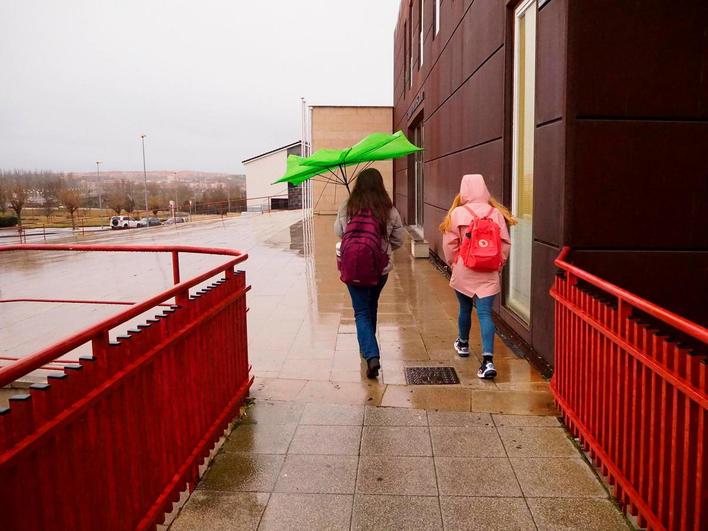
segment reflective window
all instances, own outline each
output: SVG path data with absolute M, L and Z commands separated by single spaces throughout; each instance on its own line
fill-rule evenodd
M 530 318 L 532 239 L 534 143 L 535 121 L 534 103 L 535 99 L 536 19 L 536 0 L 526 0 L 515 10 L 514 29 L 515 46 L 514 53 L 513 119 L 512 176 L 512 210 L 519 223 L 511 229 L 511 239 L 512 243 L 505 302 L 506 306 L 528 323 Z
M 435 0 L 434 5 L 434 35 L 438 35 L 440 28 L 440 6 L 441 0 Z
M 424 52 L 423 54 L 424 44 L 424 0 L 419 0 L 419 68 L 423 66 Z

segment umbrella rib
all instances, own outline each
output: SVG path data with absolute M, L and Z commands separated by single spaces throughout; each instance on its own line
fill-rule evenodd
M 324 174 L 318 174 L 316 177 L 320 177 L 328 182 L 330 182 L 336 184 L 337 182 L 337 181 Z M 336 179 L 336 174 L 334 174 L 335 176 Z M 313 176 L 314 179 L 315 176 Z
M 328 181 L 323 188 L 314 206 L 313 211 L 314 212 L 317 208 L 326 188 L 327 184 L 330 184 Z
M 332 171 L 332 169 L 328 167 L 327 170 L 334 175 L 335 179 L 335 182 L 338 183 L 340 182 L 339 177 L 336 173 Z

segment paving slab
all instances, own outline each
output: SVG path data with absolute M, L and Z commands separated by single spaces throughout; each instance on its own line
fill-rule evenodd
M 355 497 L 351 530 L 367 530 L 376 531 L 388 529 L 416 530 L 427 531 L 443 530 L 438 497 L 369 495 L 358 495 Z
M 243 491 L 266 492 L 272 491 L 285 457 L 280 455 L 244 454 L 239 453 L 221 452 L 215 457 L 214 461 L 197 488 L 202 490 L 225 491 Z
M 540 415 L 559 416 L 554 404 L 552 393 L 548 391 L 536 391 L 484 390 L 470 389 L 470 411 L 485 412 L 503 414 L 526 415 Z
M 304 406 L 304 411 L 301 419 L 301 423 L 307 425 L 362 425 L 364 417 L 364 406 L 332 404 L 323 404 L 309 403 Z
M 521 497 L 522 493 L 511 466 L 507 458 L 476 458 L 434 457 L 440 495 L 453 496 L 482 496 Z
M 320 426 L 300 425 L 297 429 L 289 449 L 289 453 L 294 454 L 359 455 L 362 427 L 358 426 Z
M 533 427 L 560 427 L 561 425 L 557 417 L 551 416 L 529 415 L 514 415 L 494 414 L 490 416 L 494 419 L 494 424 L 498 427 L 522 427 L 526 426 Z
M 506 453 L 496 429 L 491 427 L 430 427 L 434 455 L 442 457 L 506 457 Z
M 303 404 L 289 402 L 258 400 L 257 402 L 246 408 L 243 414 L 242 422 L 246 424 L 298 424 L 305 408 Z
M 455 411 L 428 411 L 428 422 L 431 427 L 466 427 L 493 426 L 492 416 L 488 413 L 459 412 Z
M 556 498 L 528 498 L 528 505 L 538 528 L 556 531 L 576 530 L 580 529 L 588 531 L 625 531 L 631 529 L 618 509 L 609 499 L 578 499 Z
M 339 494 L 353 494 L 355 490 L 355 485 L 358 462 L 358 458 L 354 456 L 326 455 L 296 455 L 290 454 L 286 458 L 278 476 L 274 491 L 279 492 L 314 493 Z
M 566 431 L 559 427 L 498 427 L 498 431 L 509 457 L 574 457 L 578 456 L 578 451 L 571 441 Z
M 414 408 L 432 410 L 461 411 L 470 411 L 470 390 L 462 387 L 430 386 L 418 386 L 388 385 L 385 393 L 381 402 L 381 406 L 404 408 Z
M 195 490 L 191 496 L 188 504 L 183 508 L 175 522 L 169 528 L 174 531 L 198 531 L 206 529 L 217 531 L 254 531 L 258 528 L 259 522 L 267 504 L 270 494 L 266 493 L 226 493 L 213 491 Z
M 297 428 L 297 424 L 244 424 L 234 430 L 224 445 L 224 451 L 229 452 L 251 452 L 265 454 L 282 454 L 286 453 L 295 432 Z
M 259 530 L 266 531 L 270 530 L 277 531 L 291 530 L 295 531 L 312 530 L 340 530 L 348 529 L 350 524 L 353 501 L 353 497 L 344 495 L 273 493 L 260 522 Z
M 361 456 L 359 462 L 356 491 L 363 494 L 419 495 L 428 496 L 437 496 L 438 492 L 436 484 L 435 470 L 433 459 L 429 457 L 415 457 Z
M 365 412 L 364 424 L 368 426 L 428 426 L 426 410 L 417 409 L 382 407 L 375 407 L 367 406 Z
M 586 462 L 580 457 L 572 458 L 514 458 L 510 460 L 523 492 L 526 497 L 595 497 L 607 498 L 607 493 Z
M 510 530 L 527 531 L 536 530 L 532 516 L 523 498 L 487 497 L 441 497 L 440 502 L 445 530 L 477 530 L 484 531 L 491 530 L 505 531 Z
M 429 427 L 393 426 L 364 426 L 363 431 L 361 449 L 361 455 L 418 456 L 433 456 Z

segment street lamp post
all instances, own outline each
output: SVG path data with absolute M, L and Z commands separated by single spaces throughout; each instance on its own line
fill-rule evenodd
M 99 216 L 101 215 L 102 207 L 102 187 L 100 181 L 100 171 L 99 167 L 102 162 L 103 161 L 96 161 L 96 168 L 97 186 L 98 190 L 99 212 Z
M 146 168 L 145 149 L 145 145 L 144 140 L 146 136 L 145 134 L 141 134 L 142 150 L 143 161 L 144 181 L 144 194 L 145 208 L 146 216 L 148 216 L 148 198 L 147 185 Z
M 179 199 L 178 195 L 179 193 L 177 176 L 177 172 L 173 172 L 173 175 L 175 187 L 175 201 L 176 205 L 174 217 L 176 218 L 178 213 L 179 213 Z M 175 218 L 175 226 L 176 224 L 176 220 Z

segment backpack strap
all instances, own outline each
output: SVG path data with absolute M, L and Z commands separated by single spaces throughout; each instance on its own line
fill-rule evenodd
M 486 218 L 490 218 L 495 208 L 494 206 L 490 206 L 490 210 L 489 211 L 484 217 Z
M 466 205 L 462 205 L 473 217 L 474 220 L 476 220 L 479 218 L 474 211 L 469 205 L 470 204 L 464 204 Z

